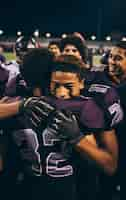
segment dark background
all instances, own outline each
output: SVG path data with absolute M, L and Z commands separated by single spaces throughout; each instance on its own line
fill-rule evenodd
M 27 0 L 15 1 L 10 0 L 5 0 L 0 2 L 0 29 L 3 29 L 7 34 L 11 35 L 15 35 L 17 30 L 21 30 L 28 34 L 32 32 L 37 28 L 42 32 L 51 32 L 55 35 L 59 35 L 58 34 L 76 31 L 84 32 L 86 34 L 96 34 L 100 40 L 103 36 L 112 32 L 121 32 L 125 34 L 126 30 L 126 1 L 124 0 L 76 0 L 40 0 L 42 1 L 35 0 L 31 1 Z

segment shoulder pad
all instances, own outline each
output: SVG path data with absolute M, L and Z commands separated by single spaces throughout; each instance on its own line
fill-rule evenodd
M 109 88 L 110 90 L 110 86 L 102 84 L 92 84 L 88 90 L 90 92 L 96 92 L 105 94 L 108 90 Z

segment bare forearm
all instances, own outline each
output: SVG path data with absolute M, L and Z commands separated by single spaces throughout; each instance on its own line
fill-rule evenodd
M 13 103 L 7 103 L 9 104 L 5 103 L 0 103 L 0 119 L 4 119 L 4 118 L 13 116 L 18 113 L 19 109 L 19 106 L 21 102 L 19 101 L 17 101 Z
M 114 173 L 117 166 L 117 164 L 115 160 L 113 158 L 111 154 L 111 153 L 108 152 L 103 149 L 102 149 L 91 143 L 85 138 L 83 138 L 76 146 L 76 150 L 80 152 L 85 154 L 86 156 L 92 160 L 94 160 L 97 164 L 99 166 L 103 169 L 104 169 L 105 172 L 111 175 L 112 174 Z

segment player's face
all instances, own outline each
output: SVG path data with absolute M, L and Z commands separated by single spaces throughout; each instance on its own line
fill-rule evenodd
M 78 50 L 74 45 L 69 45 L 69 44 L 65 46 L 63 51 L 62 54 L 68 55 L 72 55 L 78 57 L 76 58 L 82 59 L 82 58 L 79 51 Z
M 59 56 L 60 54 L 60 50 L 58 46 L 54 44 L 50 45 L 48 49 L 49 49 L 50 53 L 51 51 L 55 56 Z
M 122 79 L 122 77 L 126 77 L 126 50 L 118 47 L 113 47 L 110 53 L 108 63 L 109 61 L 109 74 L 112 76 L 114 76 L 118 78 L 118 79 Z
M 56 96 L 58 98 L 65 99 L 69 99 L 73 97 L 80 96 L 80 92 L 81 90 L 84 86 L 83 81 L 79 79 L 79 78 L 76 73 L 68 72 L 64 72 L 56 71 L 58 72 L 53 72 L 52 74 L 51 81 L 51 85 L 50 87 L 52 95 Z

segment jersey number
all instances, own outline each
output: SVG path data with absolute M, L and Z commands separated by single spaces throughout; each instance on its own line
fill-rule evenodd
M 54 177 L 62 177 L 69 176 L 73 174 L 73 169 L 71 165 L 66 164 L 66 160 L 63 155 L 62 153 L 52 152 L 47 156 L 46 163 L 46 172 L 49 176 Z M 46 128 L 42 134 L 44 146 L 53 146 L 55 141 L 59 141 L 59 139 L 58 139 L 47 129 Z

